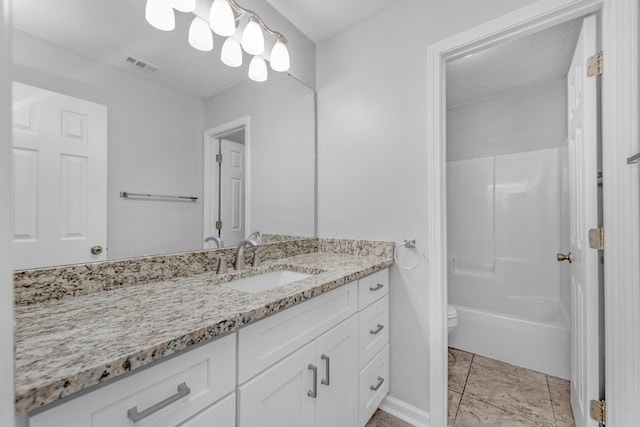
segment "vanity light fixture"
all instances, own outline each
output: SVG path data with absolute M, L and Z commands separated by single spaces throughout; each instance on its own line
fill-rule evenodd
M 170 0 L 147 0 L 145 11 L 145 18 L 154 27 L 163 31 L 172 31 L 175 27 L 175 17 L 173 8 Z
M 242 46 L 243 50 L 249 54 L 254 55 L 261 55 L 264 51 L 264 37 L 261 29 L 255 18 L 251 17 L 246 25 L 242 34 Z
M 249 70 L 248 75 L 251 80 L 258 82 L 263 82 L 267 80 L 267 69 L 265 61 L 261 56 L 256 55 L 252 59 L 249 66 Z
M 225 64 L 232 67 L 239 67 L 242 63 L 243 50 L 253 56 L 249 68 L 249 77 L 253 80 L 261 82 L 267 80 L 267 71 L 265 59 L 269 59 L 272 70 L 280 72 L 284 72 L 290 69 L 290 59 L 284 35 L 269 28 L 256 13 L 238 5 L 235 0 L 214 0 L 209 11 L 208 21 L 202 17 L 197 16 L 193 19 L 189 31 L 189 43 L 195 48 L 202 51 L 208 51 L 213 49 L 213 39 L 211 31 L 220 36 L 227 37 L 221 49 L 221 61 Z M 164 31 L 172 31 L 175 27 L 175 18 L 174 9 L 183 12 L 194 12 L 196 5 L 196 0 L 147 0 L 145 14 L 147 21 L 153 26 Z M 268 58 L 264 57 L 265 46 L 264 33 L 273 36 L 276 40 Z M 249 17 L 243 30 L 239 29 L 241 17 Z
M 222 47 L 221 54 L 221 61 L 226 65 L 232 67 L 238 67 L 242 65 L 242 60 L 243 56 L 241 47 L 240 42 L 231 36 L 225 40 L 225 41 Z
M 208 22 L 196 15 L 190 26 L 188 38 L 189 44 L 197 50 L 205 51 L 209 51 L 213 49 L 213 36 Z

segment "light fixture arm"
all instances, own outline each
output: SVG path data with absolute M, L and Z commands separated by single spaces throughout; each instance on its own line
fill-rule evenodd
M 273 30 L 266 25 L 259 15 L 252 11 L 244 8 L 236 3 L 235 0 L 228 0 L 229 5 L 231 6 L 234 11 L 238 14 L 238 18 L 243 15 L 246 15 L 255 20 L 262 29 L 269 34 L 281 41 L 282 43 L 287 44 L 288 42 L 282 33 Z

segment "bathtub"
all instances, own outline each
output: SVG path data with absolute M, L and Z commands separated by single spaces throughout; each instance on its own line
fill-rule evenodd
M 570 376 L 570 320 L 562 305 L 558 302 L 522 297 L 510 297 L 501 304 L 501 313 L 460 305 L 452 304 L 458 311 L 458 324 L 456 329 L 449 334 L 449 346 L 466 351 L 568 380 Z

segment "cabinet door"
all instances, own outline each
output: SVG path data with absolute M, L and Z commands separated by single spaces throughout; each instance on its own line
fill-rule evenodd
M 239 409 L 238 414 L 238 427 L 303 427 L 314 426 L 316 398 L 308 395 L 314 388 L 314 380 L 318 380 L 315 386 L 319 386 L 319 372 L 314 373 L 312 366 L 317 369 L 317 365 L 313 365 L 315 353 L 315 343 L 311 342 L 238 388 Z
M 316 340 L 316 361 L 319 365 L 318 374 L 318 396 L 316 406 L 316 427 L 343 427 L 356 426 L 358 419 L 358 325 L 357 315 L 352 317 L 325 333 Z

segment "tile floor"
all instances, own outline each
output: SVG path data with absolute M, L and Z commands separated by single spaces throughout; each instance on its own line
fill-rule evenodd
M 497 427 L 575 427 L 569 401 L 569 382 L 561 379 L 456 349 L 450 348 L 448 358 L 448 396 L 449 426 L 462 427 L 492 426 Z
M 575 427 L 569 401 L 569 382 L 561 379 L 449 347 L 448 364 L 448 423 L 450 427 L 478 427 L 482 426 L 503 427 Z M 411 425 L 381 410 L 377 410 L 365 427 L 410 427 Z

